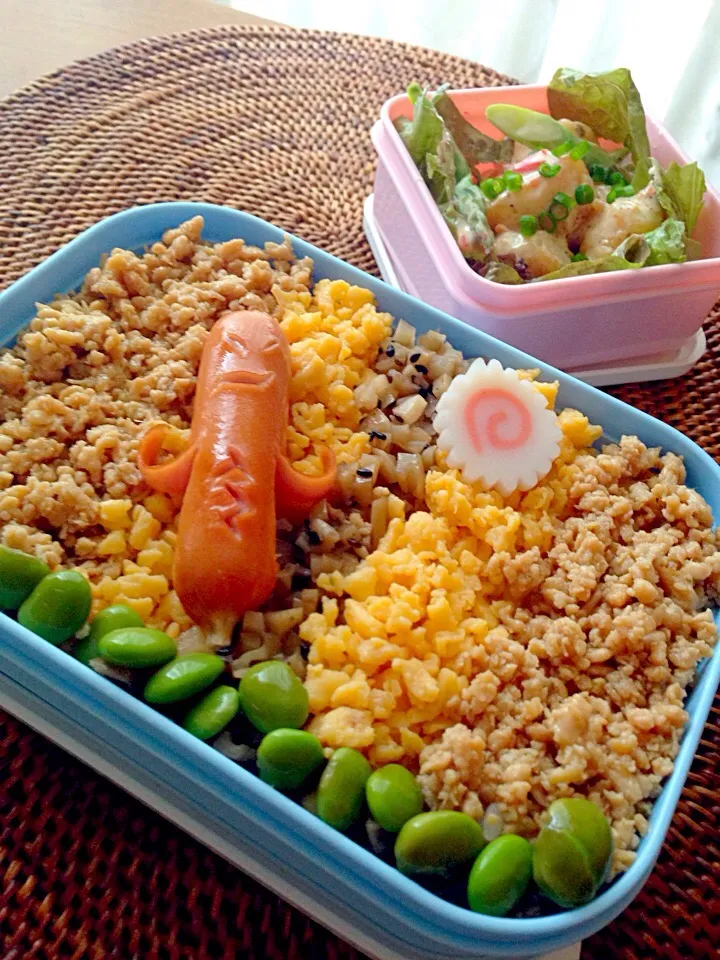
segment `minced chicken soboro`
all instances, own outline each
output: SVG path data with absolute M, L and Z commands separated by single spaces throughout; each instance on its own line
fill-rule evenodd
M 215 245 L 202 242 L 200 217 L 164 234 L 143 256 L 117 249 L 89 273 L 80 292 L 42 307 L 16 345 L 0 355 L 0 516 L 3 543 L 82 571 L 91 581 L 94 612 L 113 602 L 126 602 L 177 639 L 181 650 L 202 649 L 205 641 L 186 616 L 171 585 L 178 501 L 147 489 L 135 464 L 139 439 L 153 422 L 165 421 L 178 428 L 179 449 L 189 428 L 197 369 L 208 328 L 227 309 L 258 308 L 277 316 L 290 344 L 293 366 L 287 449 L 301 471 L 318 469 L 317 444 L 328 444 L 338 457 L 338 502 L 320 504 L 300 529 L 278 523 L 278 583 L 265 609 L 245 615 L 231 668 L 238 677 L 256 660 L 284 656 L 306 681 L 312 713 L 309 725 L 330 751 L 344 744 L 365 751 L 373 764 L 401 762 L 417 773 L 430 808 L 458 808 L 480 818 L 492 803 L 507 830 L 535 836 L 551 801 L 579 793 L 598 803 L 611 820 L 616 846 L 614 870 L 626 869 L 646 828 L 649 808 L 673 762 L 687 717 L 682 704 L 699 660 L 709 655 L 717 637 L 711 611 L 720 579 L 720 555 L 709 506 L 686 484 L 682 459 L 644 446 L 635 436 L 595 450 L 601 431 L 576 410 L 560 410 L 561 450 L 549 474 L 532 490 L 507 497 L 466 483 L 436 449 L 433 417 L 436 401 L 468 361 L 437 332 L 421 333 L 377 310 L 370 292 L 341 281 L 312 282 L 312 262 L 295 258 L 289 242 L 254 248 L 237 239 Z M 554 407 L 558 384 L 537 382 L 538 371 L 522 372 Z

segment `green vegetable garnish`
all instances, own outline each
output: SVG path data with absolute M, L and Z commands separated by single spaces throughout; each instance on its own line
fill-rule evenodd
M 636 192 L 632 185 L 627 183 L 618 184 L 612 189 L 617 197 L 629 197 L 634 196 Z
M 524 284 L 524 281 L 515 268 L 506 263 L 498 261 L 490 261 L 478 271 L 480 276 L 497 283 L 508 285 Z
M 561 168 L 560 164 L 551 164 L 543 161 L 538 168 L 539 174 L 544 177 L 549 178 L 556 176 L 559 172 Z
M 615 188 L 613 188 L 607 193 L 606 202 L 611 205 L 617 198 L 617 192 Z
M 622 185 L 626 185 L 628 181 L 619 171 L 609 171 L 606 180 L 606 184 L 613 186 Z
M 469 175 L 455 184 L 453 196 L 450 202 L 439 206 L 440 212 L 452 233 L 465 259 L 481 261 L 485 260 L 491 249 L 494 241 L 494 234 L 487 221 L 485 214 L 487 201 L 480 188 L 473 181 Z
M 506 189 L 513 191 L 521 189 L 523 185 L 523 179 L 522 175 L 514 171 L 507 171 L 503 177 Z
M 576 262 L 587 261 L 588 259 L 587 255 L 582 253 L 576 253 L 571 256 L 571 261 Z
M 595 190 L 588 184 L 579 184 L 575 190 L 575 201 L 580 205 L 586 205 L 591 203 L 595 197 Z
M 592 260 L 586 259 L 577 260 L 541 277 L 537 278 L 534 282 L 544 281 L 572 277 L 639 268 L 641 264 L 628 262 L 624 257 L 612 254 Z
M 410 100 L 413 105 L 423 93 L 422 88 L 417 82 L 413 82 L 408 86 L 407 90 L 407 94 Z
M 586 164 L 600 163 L 609 168 L 628 152 L 625 148 L 609 153 L 597 144 L 582 140 L 551 116 L 526 108 L 511 104 L 492 104 L 486 108 L 486 117 L 495 126 L 509 137 L 533 149 L 549 149 L 556 153 L 559 150 L 564 152 L 564 147 L 569 144 L 572 149 L 581 143 L 587 144 L 582 158 Z
M 474 168 L 477 164 L 490 162 L 505 163 L 511 161 L 513 150 L 512 140 L 497 140 L 488 136 L 467 121 L 446 91 L 446 87 L 441 87 L 431 98 L 433 106 L 444 122 L 448 132 L 470 168 Z
M 601 137 L 624 145 L 631 151 L 634 163 L 633 183 L 636 189 L 642 189 L 649 181 L 650 147 L 646 127 L 645 115 L 640 95 L 633 81 L 629 69 L 621 68 L 598 74 L 586 74 L 567 68 L 560 68 L 553 77 L 547 91 L 549 109 L 553 117 L 569 119 L 587 124 Z
M 605 183 L 607 179 L 609 172 L 608 168 L 599 164 L 591 164 L 588 169 L 590 175 L 594 182 L 599 183 Z
M 644 266 L 650 266 L 684 262 L 691 257 L 689 247 L 692 242 L 688 240 L 684 223 L 671 218 L 664 221 L 660 226 L 645 234 L 634 234 L 629 237 L 614 251 L 614 255 L 622 255 L 627 259 Z
M 538 218 L 538 225 L 540 229 L 550 233 L 554 232 L 556 228 L 556 223 L 554 217 L 549 211 L 544 211 Z
M 553 217 L 555 221 L 560 222 L 564 220 L 568 217 L 570 210 L 574 204 L 573 199 L 567 194 L 563 192 L 559 192 L 554 197 L 549 209 L 549 213 Z
M 684 222 L 673 219 L 667 219 L 658 227 L 644 235 L 646 241 L 650 249 L 650 255 L 645 263 L 648 266 L 682 262 L 690 258 L 688 247 L 688 239 Z
M 525 237 L 531 237 L 538 231 L 538 220 L 534 215 L 530 214 L 520 216 L 519 221 L 519 226 L 521 234 Z
M 555 156 L 560 157 L 569 153 L 574 145 L 572 140 L 568 140 L 552 148 L 552 152 Z
M 580 160 L 584 158 L 590 149 L 590 143 L 586 140 L 581 140 L 569 151 L 569 156 L 574 160 Z
M 486 107 L 486 118 L 504 134 L 514 140 L 534 149 L 552 148 L 572 141 L 567 129 L 555 119 L 545 114 L 512 104 L 497 103 Z
M 418 167 L 438 204 L 447 202 L 452 198 L 455 182 L 470 173 L 470 168 L 465 160 L 436 110 L 430 95 L 417 89 L 417 85 L 412 85 L 407 92 L 413 104 L 413 120 L 402 117 L 396 121 L 395 126 L 413 160 Z
M 626 238 L 613 252 L 613 256 L 621 256 L 629 262 L 640 266 L 644 266 L 650 254 L 650 249 L 648 244 L 644 235 L 640 234 L 633 234 Z
M 504 191 L 505 187 L 502 179 L 498 178 L 490 178 L 480 182 L 480 188 L 485 196 L 490 200 L 496 199 L 495 198 Z
M 652 159 L 651 164 L 652 176 L 657 192 L 657 199 L 670 218 L 684 222 L 688 238 L 692 235 L 702 208 L 706 184 L 704 174 L 695 162 L 681 166 L 674 162 L 664 171 L 656 161 Z

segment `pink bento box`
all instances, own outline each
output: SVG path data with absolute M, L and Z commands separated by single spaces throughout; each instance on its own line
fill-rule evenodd
M 476 274 L 464 260 L 419 173 L 392 123 L 399 116 L 412 117 L 411 100 L 405 94 L 393 97 L 383 105 L 380 119 L 373 127 L 372 138 L 379 157 L 375 182 L 374 209 L 376 226 L 392 260 L 404 289 L 422 300 L 542 360 L 565 369 L 644 358 L 676 351 L 698 330 L 720 294 L 720 195 L 708 186 L 704 207 L 693 235 L 701 244 L 703 259 L 693 262 L 516 286 L 499 285 Z M 454 101 L 469 121 L 492 136 L 500 135 L 485 118 L 486 105 L 499 102 L 512 103 L 548 113 L 546 86 L 514 86 L 450 91 Z M 689 160 L 663 127 L 648 119 L 648 131 L 653 154 L 664 166 L 674 160 L 684 164 Z

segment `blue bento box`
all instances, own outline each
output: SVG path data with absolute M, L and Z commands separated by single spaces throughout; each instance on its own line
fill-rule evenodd
M 578 942 L 612 921 L 637 894 L 650 873 L 662 845 L 720 679 L 720 644 L 704 667 L 687 705 L 690 717 L 673 771 L 656 803 L 635 863 L 589 906 L 538 919 L 499 919 L 478 915 L 441 900 L 175 724 L 80 663 L 0 614 L 0 704 L 132 793 L 284 897 L 379 960 L 471 960 L 531 957 Z M 709 501 L 715 517 L 720 516 L 720 467 L 699 447 L 671 427 L 432 308 L 300 240 L 293 240 L 296 252 L 314 259 L 316 278 L 341 278 L 372 290 L 381 308 L 421 329 L 441 329 L 467 356 L 495 356 L 505 365 L 542 367 L 543 376 L 560 380 L 560 405 L 577 407 L 604 427 L 609 440 L 628 432 L 684 456 L 690 482 Z M 94 225 L 0 295 L 0 343 L 9 344 L 34 314 L 36 304 L 78 287 L 86 272 L 115 246 L 139 250 L 159 239 L 164 230 L 200 213 L 205 219 L 205 238 L 217 242 L 240 236 L 252 244 L 283 240 L 283 231 L 248 214 L 210 204 L 165 203 L 130 209 Z

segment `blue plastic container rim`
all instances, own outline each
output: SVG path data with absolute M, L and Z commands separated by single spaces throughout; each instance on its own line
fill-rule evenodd
M 720 678 L 720 644 L 706 664 L 687 705 L 690 715 L 673 771 L 653 807 L 648 830 L 632 866 L 590 904 L 570 912 L 529 919 L 492 918 L 472 913 L 438 898 L 264 783 L 144 704 L 0 614 L 0 629 L 25 644 L 31 660 L 48 664 L 67 677 L 81 696 L 109 701 L 131 720 L 150 748 L 152 736 L 140 728 L 156 729 L 155 746 L 172 753 L 191 778 L 201 769 L 209 777 L 212 767 L 221 775 L 231 768 L 247 798 L 276 821 L 278 832 L 302 845 L 309 843 L 325 856 L 327 874 L 339 873 L 367 892 L 370 884 L 386 905 L 388 895 L 413 917 L 418 933 L 434 941 L 454 937 L 464 949 L 470 941 L 500 956 L 510 946 L 531 943 L 538 949 L 577 941 L 613 919 L 636 894 L 651 871 L 661 847 L 691 763 Z M 420 329 L 441 329 L 467 356 L 490 355 L 513 367 L 539 367 L 544 377 L 559 380 L 561 404 L 575 406 L 604 427 L 609 440 L 628 432 L 684 456 L 689 480 L 710 503 L 715 517 L 720 516 L 720 467 L 693 442 L 668 425 L 430 307 L 297 238 L 291 237 L 295 253 L 314 259 L 316 276 L 338 278 L 373 290 L 380 308 L 406 319 Z M 133 208 L 97 223 L 0 294 L 0 342 L 9 343 L 34 314 L 36 301 L 48 302 L 56 292 L 68 292 L 77 287 L 88 270 L 115 246 L 139 251 L 162 236 L 163 232 L 196 215 L 205 219 L 204 238 L 215 242 L 241 236 L 250 243 L 281 242 L 285 232 L 249 214 L 209 204 L 176 202 Z

